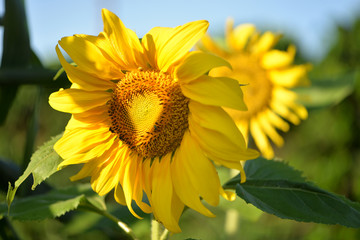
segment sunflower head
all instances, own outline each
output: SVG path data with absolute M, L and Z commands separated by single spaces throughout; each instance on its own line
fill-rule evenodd
M 242 92 L 237 81 L 226 77 L 211 77 L 206 74 L 211 70 L 221 66 L 230 67 L 228 62 L 217 56 L 200 52 L 189 52 L 192 47 L 205 33 L 208 27 L 208 22 L 203 20 L 192 22 L 173 28 L 156 27 L 150 30 L 140 41 L 134 32 L 126 27 L 116 15 L 105 9 L 102 12 L 105 30 L 97 36 L 77 35 L 62 38 L 56 48 L 59 59 L 72 85 L 70 89 L 62 89 L 50 95 L 49 102 L 54 109 L 73 114 L 62 137 L 53 147 L 64 160 L 59 167 L 75 164 L 83 164 L 82 170 L 70 179 L 75 180 L 90 177 L 91 187 L 100 195 L 105 195 L 113 189 L 116 202 L 127 206 L 134 216 L 139 217 L 132 207 L 133 201 L 146 213 L 152 212 L 157 220 L 172 232 L 180 232 L 178 222 L 185 205 L 207 216 L 214 216 L 201 202 L 201 198 L 211 205 L 218 205 L 220 194 L 229 200 L 234 198 L 234 193 L 223 191 L 213 162 L 226 167 L 241 170 L 243 182 L 246 178 L 240 161 L 258 157 L 257 151 L 246 148 L 245 140 L 233 121 L 221 107 L 245 110 Z M 61 52 L 60 46 L 77 65 L 68 64 Z M 149 201 L 144 202 L 144 193 Z
M 188 127 L 188 117 L 189 109 L 188 107 L 189 99 L 183 95 L 179 84 L 173 80 L 170 75 L 162 72 L 150 71 L 136 71 L 127 73 L 121 81 L 117 83 L 112 97 L 109 103 L 109 116 L 112 122 L 110 130 L 117 134 L 119 138 L 133 150 L 143 157 L 158 157 L 174 151 L 179 146 L 183 136 Z
M 234 28 L 232 19 L 228 19 L 225 32 L 226 48 L 222 47 L 213 40 L 207 34 L 203 37 L 198 47 L 205 52 L 210 52 L 222 57 L 228 61 L 232 65 L 232 69 L 220 67 L 211 70 L 209 75 L 214 77 L 221 76 L 227 76 L 236 79 L 243 87 L 244 99 L 249 111 L 239 111 L 235 109 L 224 108 L 235 121 L 238 127 L 244 135 L 247 140 L 251 137 L 265 158 L 274 158 L 274 152 L 269 139 L 279 147 L 283 145 L 283 139 L 276 130 L 289 131 L 289 125 L 285 120 L 297 125 L 303 120 L 307 118 L 307 110 L 301 105 L 297 103 L 297 94 L 289 89 L 295 87 L 309 85 L 307 74 L 311 67 L 309 64 L 297 65 L 293 64 L 296 50 L 294 46 L 290 45 L 286 51 L 274 49 L 281 36 L 268 31 L 262 34 L 258 33 L 255 26 L 251 24 L 243 24 Z

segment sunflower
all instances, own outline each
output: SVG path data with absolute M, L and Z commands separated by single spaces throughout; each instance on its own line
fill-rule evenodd
M 185 205 L 209 217 L 214 216 L 201 202 L 201 198 L 209 204 L 214 206 L 218 204 L 220 195 L 229 200 L 235 198 L 234 193 L 225 191 L 220 184 L 214 163 L 242 171 L 242 181 L 246 180 L 240 160 L 252 159 L 258 156 L 257 151 L 247 148 L 245 140 L 233 121 L 222 107 L 246 110 L 238 81 L 224 77 L 211 77 L 205 74 L 214 67 L 230 66 L 225 60 L 213 55 L 196 51 L 188 52 L 205 33 L 208 27 L 208 22 L 203 20 L 192 22 L 173 28 L 154 27 L 140 41 L 134 32 L 126 27 L 116 15 L 104 8 L 102 14 L 105 29 L 98 36 L 78 35 L 62 38 L 58 43 L 76 64 L 68 64 L 57 44 L 56 49 L 59 59 L 72 85 L 70 89 L 62 89 L 50 95 L 49 102 L 54 109 L 72 114 L 61 139 L 54 145 L 54 149 L 64 159 L 59 168 L 74 164 L 83 164 L 82 169 L 70 179 L 76 180 L 91 176 L 91 187 L 100 195 L 105 195 L 115 188 L 114 197 L 117 202 L 127 206 L 133 215 L 140 218 L 131 206 L 132 202 L 136 203 L 143 212 L 150 213 L 169 230 L 173 232 L 181 232 L 178 222 Z
M 274 158 L 274 152 L 269 139 L 280 148 L 284 143 L 284 139 L 278 134 L 278 129 L 285 132 L 289 130 L 289 125 L 287 121 L 297 125 L 303 120 L 307 118 L 307 111 L 305 107 L 297 103 L 297 94 L 289 89 L 291 88 L 309 84 L 307 73 L 311 67 L 309 64 L 297 65 L 293 65 L 296 48 L 291 44 L 286 51 L 277 50 L 273 48 L 280 38 L 280 36 L 268 31 L 261 35 L 256 30 L 255 26 L 251 24 L 243 24 L 233 28 L 233 19 L 228 19 L 226 26 L 225 46 L 223 48 L 209 36 L 205 35 L 198 44 L 198 48 L 205 52 L 210 52 L 222 57 L 232 65 L 232 69 L 221 67 L 211 70 L 209 75 L 214 77 L 223 76 L 227 76 L 238 80 L 243 86 L 244 101 L 248 108 L 248 111 L 242 111 L 226 108 L 225 109 L 231 116 L 240 130 L 248 141 L 250 135 L 263 156 L 267 158 Z

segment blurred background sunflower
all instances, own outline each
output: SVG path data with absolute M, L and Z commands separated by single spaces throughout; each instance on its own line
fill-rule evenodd
M 249 138 L 253 139 L 256 145 L 261 152 L 263 156 L 269 159 L 274 158 L 274 152 L 269 139 L 270 139 L 279 147 L 283 146 L 284 142 L 283 138 L 278 133 L 278 129 L 285 131 L 289 131 L 289 125 L 284 119 L 289 121 L 293 124 L 298 125 L 300 121 L 306 119 L 308 115 L 306 108 L 297 102 L 299 96 L 289 88 L 309 85 L 309 81 L 307 77 L 307 72 L 312 67 L 308 64 L 296 65 L 292 64 L 295 57 L 296 48 L 291 44 L 286 51 L 277 50 L 272 48 L 279 42 L 281 35 L 268 31 L 262 34 L 258 32 L 253 24 L 241 24 L 235 27 L 232 19 L 228 19 L 226 23 L 225 38 L 225 47 L 219 46 L 222 44 L 216 42 L 208 35 L 204 36 L 199 44 L 199 49 L 203 51 L 212 53 L 226 59 L 232 65 L 232 69 L 227 69 L 223 67 L 211 70 L 208 75 L 216 77 L 227 76 L 236 79 L 242 87 L 244 94 L 244 100 L 249 111 L 242 112 L 231 109 L 225 109 L 234 120 L 239 129 L 248 141 Z

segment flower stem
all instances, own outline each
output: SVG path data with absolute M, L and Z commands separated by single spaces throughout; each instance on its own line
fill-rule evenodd
M 156 220 L 155 219 L 153 215 L 150 216 L 152 216 L 151 223 L 151 240 L 166 240 L 169 233 L 169 231 L 160 223 Z
M 155 219 L 152 213 L 151 218 L 151 240 L 160 240 L 160 232 L 161 224 L 156 220 Z
M 121 221 L 117 218 L 110 214 L 110 213 L 103 211 L 102 215 L 113 221 L 129 236 L 133 239 L 135 240 L 137 239 L 130 228 L 125 223 Z
M 160 240 L 166 240 L 168 236 L 169 232 L 166 228 L 165 228 L 163 232 L 160 237 Z
M 82 206 L 78 208 L 80 208 L 97 213 L 105 217 L 114 222 L 118 225 L 119 229 L 120 227 L 124 233 L 129 239 L 133 240 L 137 240 L 136 236 L 134 234 L 131 229 L 131 228 L 128 227 L 127 224 L 121 221 L 117 218 L 111 214 L 105 211 L 100 210 L 94 207 L 88 205 L 86 206 Z

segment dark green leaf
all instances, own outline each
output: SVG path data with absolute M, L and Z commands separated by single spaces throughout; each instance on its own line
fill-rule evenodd
M 33 191 L 38 184 L 39 184 L 51 175 L 57 171 L 57 165 L 62 161 L 58 154 L 54 151 L 53 146 L 58 139 L 63 135 L 61 133 L 46 143 L 42 146 L 34 153 L 28 166 L 23 174 L 15 183 L 14 188 L 9 188 L 8 192 L 7 199 L 8 206 L 10 206 L 14 196 L 18 188 L 31 173 L 33 176 L 34 182 L 32 186 Z
M 247 202 L 252 204 L 262 210 L 268 213 L 273 214 L 281 218 L 290 219 L 298 221 L 311 222 L 330 224 L 340 224 L 349 227 L 360 228 L 360 211 L 355 207 L 356 203 L 351 203 L 350 200 L 343 200 L 345 199 L 318 188 L 308 183 L 300 182 L 302 183 L 285 180 L 260 180 L 249 180 L 243 184 L 237 184 L 236 189 L 237 194 Z
M 246 162 L 244 168 L 248 179 L 269 179 L 267 180 L 285 179 L 295 181 L 305 181 L 305 178 L 303 177 L 301 172 L 293 168 L 283 161 L 279 160 L 267 160 L 261 157 L 251 160 Z
M 282 161 L 271 160 L 267 160 L 261 157 L 253 160 L 247 161 L 244 167 L 245 172 L 248 180 L 254 179 L 269 180 L 289 180 L 299 182 L 304 182 L 305 180 L 300 171 L 296 170 L 287 164 Z M 226 183 L 223 187 L 235 189 L 236 184 L 240 183 L 240 174 Z
M 36 186 L 57 171 L 57 167 L 62 160 L 58 154 L 57 154 L 53 148 L 53 145 L 61 138 L 62 134 L 59 134 L 51 139 L 51 140 L 47 142 L 42 146 L 32 155 L 31 160 L 28 166 L 23 175 L 26 175 L 26 177 L 31 173 L 34 179 L 34 182 L 32 186 L 32 190 L 34 190 Z
M 12 206 L 9 216 L 14 219 L 23 220 L 41 220 L 49 218 L 59 217 L 67 212 L 81 207 L 85 209 L 89 209 L 100 212 L 106 210 L 104 199 L 93 192 L 89 184 L 85 184 L 83 185 L 76 185 L 66 189 L 58 190 L 53 190 L 48 193 L 14 200 Z M 0 204 L 0 218 L 7 214 L 7 208 L 6 204 Z

